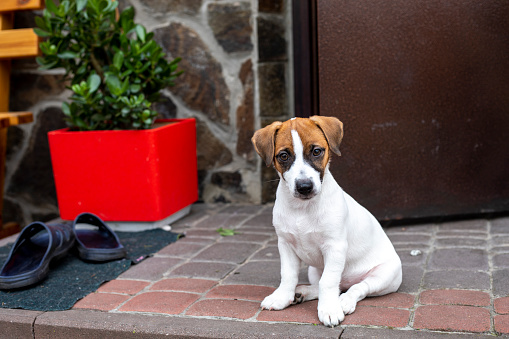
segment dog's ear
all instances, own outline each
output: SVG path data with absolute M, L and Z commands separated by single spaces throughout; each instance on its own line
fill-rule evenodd
M 343 123 L 338 119 L 334 117 L 316 116 L 309 117 L 323 132 L 327 140 L 329 146 L 332 152 L 340 156 L 341 154 L 339 147 L 343 137 Z
M 282 122 L 277 121 L 255 132 L 251 140 L 253 144 L 256 151 L 259 155 L 265 162 L 268 168 L 272 165 L 274 156 L 275 140 L 275 136 L 277 132 L 282 124 Z

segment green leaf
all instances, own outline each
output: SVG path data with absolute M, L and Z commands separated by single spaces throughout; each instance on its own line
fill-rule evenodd
M 79 12 L 84 9 L 87 4 L 87 0 L 76 0 L 76 7 L 77 5 L 76 11 Z
M 43 30 L 48 30 L 48 28 L 45 21 L 42 17 L 36 16 L 35 18 L 35 22 L 38 27 Z
M 95 74 L 92 74 L 88 77 L 87 82 L 89 88 L 89 92 L 92 93 L 96 91 L 99 87 L 101 83 L 101 79 L 99 75 Z
M 129 7 L 123 11 L 120 15 L 119 21 L 121 26 L 124 33 L 128 33 L 132 28 L 134 24 L 133 21 L 134 15 L 134 11 L 133 7 Z
M 238 234 L 240 234 L 239 233 L 232 229 L 222 228 L 222 227 L 216 230 L 221 236 L 232 236 Z
M 63 113 L 67 116 L 70 116 L 71 115 L 71 111 L 68 103 L 67 102 L 63 102 L 62 105 L 62 109 Z
M 89 128 L 88 124 L 84 122 L 81 118 L 77 117 L 75 117 L 73 121 L 73 124 L 77 126 L 80 130 L 88 130 Z
M 105 120 L 105 117 L 101 114 L 97 113 L 93 115 L 92 114 L 91 120 L 96 122 L 100 122 Z
M 117 95 L 117 96 L 121 94 L 121 89 L 122 85 L 118 77 L 114 75 L 111 74 L 106 77 L 106 83 L 108 88 L 112 94 Z
M 78 54 L 75 53 L 70 51 L 65 51 L 65 52 L 57 54 L 57 56 L 61 59 L 74 59 L 79 57 Z
M 39 28 L 34 28 L 34 33 L 40 37 L 48 37 L 52 36 L 52 34 Z
M 37 57 L 36 60 L 36 62 L 40 65 L 39 69 L 42 70 L 47 70 L 52 69 L 58 66 L 58 60 L 50 61 L 49 61 L 46 59 L 41 57 Z
M 53 1 L 54 0 L 46 0 L 46 9 L 50 12 L 56 14 L 58 12 L 58 8 L 57 7 Z
M 115 66 L 119 71 L 121 70 L 124 59 L 124 55 L 122 51 L 117 51 L 119 52 L 115 53 L 113 60 L 113 62 Z
M 135 30 L 138 37 L 142 42 L 145 42 L 146 34 L 146 30 L 143 26 L 138 24 L 137 26 L 136 24 Z
M 122 82 L 121 93 L 125 93 L 129 88 L 129 79 L 125 79 L 123 83 Z
M 141 87 L 139 84 L 132 84 L 130 87 L 130 92 L 134 94 L 134 93 L 138 93 L 140 91 Z

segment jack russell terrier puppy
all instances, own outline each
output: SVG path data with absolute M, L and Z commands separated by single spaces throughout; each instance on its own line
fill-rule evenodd
M 354 312 L 357 302 L 368 296 L 379 296 L 397 291 L 402 281 L 401 262 L 393 246 L 374 216 L 341 189 L 329 171 L 331 152 L 340 155 L 339 146 L 343 136 L 343 123 L 333 117 L 314 116 L 310 118 L 294 118 L 285 122 L 276 122 L 256 132 L 252 139 L 255 149 L 268 166 L 274 166 L 280 177 L 273 213 L 273 224 L 277 234 L 281 265 L 281 282 L 279 287 L 260 304 L 263 309 L 280 310 L 290 305 L 318 298 L 318 318 L 326 326 L 338 326 L 347 314 Z M 301 260 L 309 266 L 308 273 L 310 285 L 297 286 Z

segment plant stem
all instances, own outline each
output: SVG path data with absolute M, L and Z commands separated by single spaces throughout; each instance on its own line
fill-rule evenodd
M 90 53 L 91 62 L 93 67 L 96 71 L 99 76 L 100 76 L 102 82 L 103 80 L 104 82 L 104 75 L 100 64 L 93 54 L 93 49 Z

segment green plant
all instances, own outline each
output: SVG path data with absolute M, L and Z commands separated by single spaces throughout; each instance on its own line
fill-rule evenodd
M 46 7 L 41 18 L 36 16 L 35 34 L 47 39 L 39 44 L 43 55 L 36 59 L 41 69 L 65 68 L 65 80 L 70 80 L 70 88 L 73 93 L 70 98 L 70 103 L 64 103 L 62 108 L 69 126 L 74 130 L 146 129 L 151 127 L 157 115 L 151 105 L 159 99 L 160 91 L 167 86 L 172 86 L 176 77 L 181 73 L 177 71 L 179 57 L 168 62 L 160 45 L 153 40 L 154 33 L 147 33 L 146 28 L 134 22 L 134 8 L 127 8 L 118 15 L 116 0 L 62 0 L 58 6 L 51 0 L 46 0 Z
M 240 233 L 232 229 L 224 228 L 221 227 L 216 230 L 220 235 L 224 237 L 228 236 L 232 236 Z

